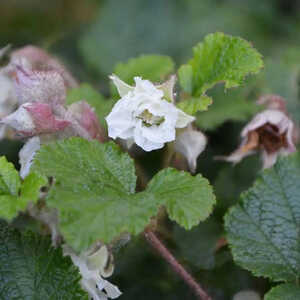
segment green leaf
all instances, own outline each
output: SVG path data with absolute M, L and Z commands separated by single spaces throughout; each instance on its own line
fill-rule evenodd
M 28 199 L 34 202 L 38 200 L 40 192 L 41 187 L 47 185 L 47 179 L 43 176 L 40 175 L 36 173 L 30 173 L 24 180 L 22 185 L 21 188 L 21 197 L 24 198 Z
M 286 284 L 282 284 L 277 286 L 267 293 L 264 298 L 266 300 L 291 300 L 300 299 L 300 287 L 297 285 L 288 283 Z
M 256 99 L 254 95 L 251 94 L 251 89 L 247 88 L 239 88 L 224 92 L 223 86 L 218 86 L 209 95 L 213 100 L 212 104 L 207 111 L 197 114 L 196 124 L 203 129 L 210 130 L 214 129 L 222 124 L 227 121 L 246 121 L 256 113 L 260 111 L 263 107 L 256 104 L 252 99 Z
M 0 217 L 4 218 L 9 220 L 13 218 L 21 211 L 25 210 L 29 201 L 34 202 L 38 200 L 40 188 L 47 183 L 46 178 L 36 174 L 29 174 L 21 185 L 21 180 L 19 175 L 13 164 L 8 162 L 5 157 L 1 157 L 0 160 Z
M 142 231 L 149 221 L 151 216 L 156 215 L 157 207 L 150 195 L 143 193 L 135 194 L 136 177 L 134 171 L 134 164 L 131 158 L 120 150 L 114 143 L 101 144 L 96 141 L 89 142 L 79 138 L 74 138 L 43 146 L 37 155 L 33 168 L 48 176 L 54 176 L 56 181 L 55 187 L 51 190 L 47 200 L 47 205 L 58 208 L 60 215 L 60 228 L 67 242 L 77 250 L 86 248 L 100 238 L 106 243 L 126 231 L 136 234 Z
M 68 90 L 67 97 L 66 101 L 68 105 L 72 104 L 72 103 L 84 100 L 88 103 L 94 108 L 97 115 L 102 126 L 106 127 L 106 122 L 104 118 L 108 115 L 112 108 L 115 102 L 111 99 L 106 99 L 97 91 L 90 85 L 86 83 L 83 83 L 78 87 Z
M 193 95 L 196 96 L 202 95 L 207 90 L 211 88 L 216 84 L 220 82 L 225 82 L 225 88 L 231 88 L 240 85 L 243 81 L 246 75 L 258 73 L 263 66 L 263 62 L 260 54 L 252 47 L 250 43 L 240 38 L 231 36 L 218 32 L 219 33 L 210 34 L 205 37 L 204 42 L 197 45 L 193 48 L 194 56 L 189 63 L 193 71 Z M 181 78 L 180 82 L 187 79 Z M 182 76 L 182 72 L 178 74 Z
M 242 195 L 242 203 L 233 207 L 225 217 L 225 227 L 227 231 L 227 235 L 235 261 L 258 276 L 263 276 L 268 277 L 276 281 L 297 281 L 300 274 L 300 200 L 300 160 L 299 153 L 286 158 L 280 159 L 273 168 L 265 170 L 256 181 L 253 187 Z
M 138 57 L 130 59 L 125 63 L 118 63 L 115 68 L 113 73 L 115 74 L 128 84 L 133 85 L 135 76 L 139 76 L 143 78 L 143 79 L 147 79 L 153 82 L 160 82 L 166 79 L 167 75 L 171 74 L 174 70 L 174 63 L 171 58 L 167 56 L 157 55 L 142 55 Z M 113 85 L 111 91 L 114 96 L 118 95 L 117 90 Z
M 5 157 L 0 157 L 0 192 L 1 190 L 0 199 L 0 217 L 4 218 L 9 220 L 13 218 L 21 211 L 25 210 L 27 206 L 28 202 L 36 202 L 39 197 L 40 188 L 48 183 L 47 182 L 46 178 L 40 175 L 32 173 L 27 176 L 22 184 L 20 177 L 18 173 L 15 169 L 13 164 L 8 162 Z
M 58 208 L 60 215 L 60 228 L 67 242 L 79 251 L 85 249 L 99 239 L 105 242 L 109 242 L 124 232 L 138 234 L 148 225 L 151 217 L 157 215 L 158 207 L 165 204 L 171 217 L 186 228 L 190 228 L 206 218 L 210 213 L 215 200 L 212 190 L 207 181 L 199 175 L 194 177 L 186 173 L 170 169 L 161 172 L 154 177 L 148 189 L 143 192 L 135 193 L 136 179 L 133 160 L 126 153 L 122 153 L 118 147 L 112 142 L 101 144 L 96 141 L 89 141 L 79 138 L 73 138 L 43 146 L 36 156 L 33 169 L 47 176 L 55 176 L 55 186 L 51 189 L 47 199 L 47 205 Z M 177 185 L 177 190 L 172 189 L 173 185 Z
M 67 299 L 88 299 L 87 295 L 81 288 L 79 282 L 81 278 L 77 269 L 72 263 L 70 257 L 64 257 L 61 248 L 56 248 L 51 247 L 51 239 L 48 237 L 43 237 L 33 233 L 29 232 L 23 234 L 9 226 L 4 222 L 0 220 L 0 292 L 1 299 L 43 299 L 60 300 Z
M 17 196 L 21 185 L 21 181 L 18 173 L 15 169 L 14 165 L 13 164 L 8 162 L 5 157 L 1 157 L 0 160 L 0 195 L 6 195 L 8 194 L 13 196 Z
M 165 205 L 170 218 L 178 223 L 186 229 L 190 229 L 201 221 L 205 220 L 209 216 L 216 201 L 212 188 L 209 184 L 208 180 L 204 178 L 199 174 L 195 176 L 191 176 L 189 173 L 169 168 L 163 170 L 156 174 L 149 184 L 146 190 L 149 193 L 154 194 L 158 201 Z
M 179 108 L 185 112 L 186 113 L 191 115 L 195 115 L 198 112 L 206 111 L 208 108 L 208 106 L 212 104 L 213 102 L 211 98 L 205 95 L 203 95 L 197 98 L 195 98 L 187 99 L 178 103 L 177 106 Z
M 184 91 L 185 92 L 189 94 L 192 94 L 193 90 L 193 69 L 191 65 L 187 65 L 187 64 L 181 66 L 178 71 L 178 76 L 180 85 Z

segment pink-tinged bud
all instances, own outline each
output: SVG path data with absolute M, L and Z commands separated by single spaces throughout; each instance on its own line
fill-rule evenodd
M 58 72 L 54 71 L 34 71 L 28 68 L 25 68 L 20 65 L 16 65 L 16 71 L 15 76 L 16 90 L 20 104 L 37 102 L 50 104 L 51 106 L 58 105 L 62 105 L 65 103 L 66 93 L 64 82 L 62 76 Z
M 42 134 L 48 133 L 52 133 L 63 130 L 65 128 L 71 123 L 65 120 L 57 119 L 54 115 L 51 108 L 48 104 L 42 103 L 27 103 L 20 106 L 15 112 L 4 118 L 1 122 L 13 128 L 19 134 L 27 137 Z
M 56 58 L 52 56 L 42 49 L 34 46 L 30 45 L 12 52 L 11 57 L 13 62 L 22 59 L 26 59 L 31 66 L 33 70 L 40 71 L 55 71 L 59 73 L 62 77 L 64 79 L 64 83 L 67 88 L 73 88 L 78 86 L 78 84 L 71 74 L 60 61 Z
M 69 106 L 68 111 L 68 119 L 71 119 L 69 120 L 75 119 L 79 124 L 82 127 L 86 130 L 92 139 L 96 139 L 103 142 L 104 140 L 104 134 L 100 125 L 98 118 L 95 113 L 93 109 L 89 104 L 84 101 L 79 101 L 81 102 L 76 102 Z
M 241 134 L 242 142 L 238 149 L 230 155 L 226 157 L 219 157 L 219 159 L 223 159 L 227 161 L 236 163 L 240 161 L 245 157 L 250 155 L 258 151 L 262 152 L 263 168 L 271 167 L 276 161 L 278 155 L 286 155 L 296 151 L 296 148 L 293 141 L 293 136 L 295 127 L 291 119 L 282 111 L 273 109 L 268 109 L 258 114 L 246 125 Z
M 65 129 L 70 123 L 69 121 L 56 118 L 53 113 L 50 105 L 43 103 L 33 103 L 25 105 L 24 105 L 26 110 L 29 112 L 32 117 L 34 125 L 35 125 L 36 133 L 51 133 Z

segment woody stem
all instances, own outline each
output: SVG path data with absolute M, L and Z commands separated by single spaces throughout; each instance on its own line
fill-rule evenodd
M 205 300 L 211 300 L 210 296 L 209 296 L 196 281 L 184 268 L 176 259 L 164 245 L 156 235 L 153 231 L 148 229 L 148 230 L 144 231 L 144 235 L 149 244 L 158 251 L 161 256 L 166 260 L 174 271 L 174 272 L 178 274 L 192 290 L 197 297 L 198 299 Z

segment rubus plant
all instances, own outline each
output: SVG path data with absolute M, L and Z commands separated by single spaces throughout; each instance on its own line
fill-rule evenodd
M 114 272 L 113 250 L 129 243 L 132 236 L 142 235 L 190 288 L 199 299 L 212 299 L 208 292 L 185 268 L 174 256 L 158 235 L 167 217 L 188 231 L 210 216 L 216 203 L 213 187 L 197 170 L 197 158 L 205 149 L 209 139 L 198 129 L 204 110 L 209 112 L 213 99 L 206 92 L 222 82 L 227 90 L 243 84 L 246 75 L 259 73 L 263 66 L 262 57 L 246 40 L 219 33 L 209 35 L 193 49 L 193 57 L 176 72 L 174 63 L 168 56 L 143 55 L 118 64 L 111 75 L 110 96 L 108 100 L 87 83 L 80 84 L 60 62 L 39 48 L 28 46 L 19 50 L 1 49 L 0 56 L 9 55 L 9 62 L 0 70 L 0 92 L 1 138 L 22 139 L 25 143 L 19 154 L 20 172 L 4 156 L 0 160 L 0 234 L 0 299 L 114 299 L 127 292 L 106 280 Z M 274 281 L 285 282 L 270 291 L 265 299 L 296 299 L 300 292 L 299 285 L 300 246 L 299 238 L 300 206 L 299 197 L 300 167 L 298 154 L 277 160 L 278 155 L 286 155 L 296 150 L 297 128 L 285 108 L 284 99 L 274 95 L 266 95 L 258 102 L 266 107 L 251 120 L 242 132 L 242 144 L 231 156 L 220 158 L 237 163 L 244 157 L 258 151 L 262 153 L 264 170 L 252 188 L 242 195 L 243 202 L 230 209 L 225 218 L 226 240 L 222 237 L 219 241 L 219 248 L 229 243 L 236 262 L 256 275 L 268 277 Z M 140 154 L 146 155 L 156 149 L 158 171 L 152 174 L 138 158 Z M 258 105 L 250 104 L 250 109 L 253 114 L 260 110 Z

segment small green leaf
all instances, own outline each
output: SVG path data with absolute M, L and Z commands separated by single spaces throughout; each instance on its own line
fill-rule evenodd
M 28 174 L 21 186 L 21 181 L 20 177 L 18 173 L 15 169 L 13 164 L 8 162 L 5 157 L 0 157 L 0 192 L 1 190 L 0 199 L 0 217 L 4 218 L 8 220 L 13 218 L 21 211 L 25 210 L 29 201 L 34 202 L 38 200 L 40 188 L 47 183 L 47 179 L 37 174 Z
M 138 57 L 130 59 L 125 63 L 121 63 L 117 64 L 115 68 L 113 73 L 115 74 L 128 84 L 133 85 L 135 76 L 139 76 L 143 78 L 143 79 L 147 79 L 153 82 L 160 82 L 166 79 L 167 76 L 174 72 L 174 63 L 171 58 L 167 56 L 157 55 L 142 55 Z M 118 96 L 117 90 L 112 84 L 112 89 L 111 91 L 113 96 Z
M 213 103 L 212 98 L 209 97 L 205 95 L 202 95 L 201 97 L 188 99 L 182 101 L 177 104 L 177 107 L 184 111 L 186 113 L 190 115 L 194 115 L 198 112 L 206 111 L 209 108 L 207 107 Z
M 209 216 L 212 211 L 213 206 L 216 202 L 212 188 L 207 180 L 200 175 L 192 176 L 189 173 L 180 171 L 170 168 L 163 170 L 156 174 L 149 184 L 146 190 L 149 193 L 154 194 L 156 198 L 161 204 L 165 205 L 170 218 L 178 223 L 186 229 L 190 229 L 201 221 L 205 220 Z
M 193 69 L 191 65 L 186 64 L 181 66 L 178 71 L 178 77 L 181 88 L 182 86 L 183 91 L 189 94 L 192 94 L 193 90 Z
M 229 243 L 231 247 L 234 259 L 238 264 L 251 271 L 258 276 L 263 276 L 268 277 L 276 281 L 291 281 L 295 282 L 299 279 L 300 273 L 300 204 L 299 200 L 300 196 L 300 157 L 298 153 L 287 158 L 280 159 L 273 168 L 265 170 L 256 181 L 253 187 L 242 195 L 242 203 L 233 207 L 225 217 L 225 226 Z
M 4 221 L 0 221 L 0 292 L 1 299 L 43 299 L 47 300 L 80 299 L 88 299 L 87 295 L 81 288 L 79 282 L 81 278 L 77 268 L 74 266 L 69 257 L 64 257 L 61 248 L 56 248 L 51 247 L 51 239 L 48 237 L 43 237 L 30 232 L 20 234 L 20 232 L 7 225 Z
M 273 288 L 265 295 L 264 299 L 267 300 L 293 300 L 300 299 L 300 287 L 297 285 L 288 283 L 286 284 L 281 284 Z
M 193 71 L 193 91 L 192 95 L 197 96 L 202 95 L 207 90 L 211 88 L 219 82 L 225 82 L 225 88 L 236 87 L 242 83 L 246 75 L 258 73 L 263 66 L 263 62 L 260 54 L 252 47 L 250 43 L 240 38 L 231 36 L 218 32 L 219 33 L 210 34 L 205 37 L 204 42 L 197 45 L 193 48 L 194 56 L 189 63 Z
M 0 194 L 2 195 L 6 195 L 8 194 L 13 196 L 17 196 L 21 185 L 21 181 L 18 173 L 15 168 L 13 164 L 8 162 L 5 157 L 1 157 L 0 160 Z
M 106 99 L 97 91 L 90 85 L 86 83 L 83 83 L 78 87 L 68 90 L 66 102 L 69 105 L 75 102 L 81 101 L 83 100 L 90 104 L 95 110 L 100 122 L 101 122 L 102 126 L 106 127 L 106 122 L 104 118 L 108 115 L 112 108 L 115 102 L 114 100 L 110 99 Z
M 36 173 L 30 173 L 24 180 L 24 181 L 21 187 L 21 197 L 28 199 L 29 199 L 34 202 L 38 200 L 40 192 L 41 187 L 47 185 L 47 179 L 43 176 L 40 175 Z
M 156 216 L 159 206 L 166 205 L 170 217 L 186 228 L 190 228 L 206 218 L 211 213 L 215 200 L 211 188 L 207 181 L 199 175 L 193 178 L 190 174 L 172 169 L 164 170 L 155 176 L 146 190 L 135 194 L 136 179 L 134 168 L 134 163 L 127 153 L 122 153 L 118 147 L 112 142 L 101 144 L 97 141 L 89 141 L 79 138 L 73 138 L 42 146 L 35 158 L 33 169 L 47 176 L 55 176 L 55 184 L 51 189 L 47 198 L 47 205 L 58 208 L 60 216 L 60 228 L 67 243 L 77 250 L 84 250 L 100 239 L 105 242 L 109 242 L 124 232 L 135 234 L 142 232 L 149 223 L 151 217 Z

